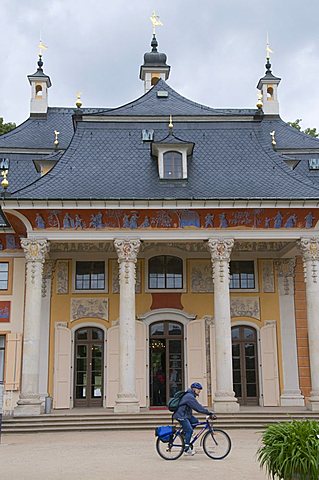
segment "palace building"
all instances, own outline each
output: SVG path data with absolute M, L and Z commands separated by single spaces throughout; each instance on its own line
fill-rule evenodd
M 201 105 L 183 97 L 168 84 L 170 69 L 154 35 L 139 72 L 145 93 L 139 98 L 117 108 L 83 109 L 79 98 L 75 108 L 48 107 L 48 93 L 51 83 L 40 55 L 36 72 L 28 77 L 31 87 L 30 116 L 24 123 L 0 138 L 0 165 L 2 177 L 0 252 L 0 381 L 4 382 L 4 412 L 10 416 L 38 415 L 43 412 L 45 397 L 53 397 L 53 409 L 101 407 L 120 413 L 137 413 L 141 409 L 164 408 L 172 395 L 197 380 L 203 384 L 202 402 L 220 412 L 237 412 L 242 405 L 305 407 L 319 412 L 319 141 L 289 126 L 280 118 L 278 92 L 280 81 L 272 72 L 268 54 L 265 75 L 258 81 L 259 98 L 256 109 L 217 109 Z

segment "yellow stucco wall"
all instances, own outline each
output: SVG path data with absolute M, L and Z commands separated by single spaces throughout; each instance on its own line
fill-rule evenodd
M 50 334 L 49 365 L 49 393 L 52 394 L 53 388 L 54 342 L 55 322 L 67 322 L 70 328 L 92 321 L 108 328 L 114 321 L 118 320 L 119 310 L 119 293 L 112 293 L 112 270 L 114 267 L 115 258 L 108 261 L 108 293 L 94 293 L 86 292 L 82 293 L 72 292 L 72 273 L 73 263 L 71 257 L 68 261 L 69 271 L 68 283 L 69 283 L 68 293 L 64 294 L 57 294 L 57 279 L 56 274 L 53 279 L 52 292 Z M 280 329 L 280 317 L 279 308 L 278 287 L 275 274 L 275 291 L 272 293 L 266 293 L 262 292 L 262 275 L 261 260 L 257 260 L 258 284 L 258 292 L 235 292 L 230 295 L 241 296 L 258 297 L 260 302 L 260 319 L 256 319 L 249 317 L 237 317 L 232 319 L 232 322 L 248 322 L 255 325 L 258 330 L 269 320 L 276 320 L 277 324 L 277 339 L 280 387 L 282 390 L 282 363 Z M 200 318 L 206 315 L 213 315 L 213 293 L 195 293 L 191 292 L 191 262 L 196 260 L 191 259 L 187 259 L 186 263 L 187 287 L 187 291 L 181 294 L 181 302 L 185 311 Z M 97 319 L 89 319 L 85 318 L 70 322 L 71 315 L 70 310 L 71 302 L 71 298 L 89 297 L 93 297 L 108 298 L 108 321 Z M 141 293 L 136 293 L 136 316 L 143 314 L 150 310 L 152 302 L 152 293 L 145 293 L 145 261 L 139 260 L 140 264 L 141 278 Z M 211 260 L 206 259 L 207 263 Z

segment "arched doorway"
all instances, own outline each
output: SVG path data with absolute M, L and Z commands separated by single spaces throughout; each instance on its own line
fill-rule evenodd
M 103 405 L 103 376 L 104 354 L 104 333 L 102 329 L 93 327 L 79 328 L 75 333 L 75 345 L 74 352 L 75 356 L 74 365 L 74 407 L 99 407 Z
M 149 328 L 149 335 L 150 341 L 149 345 L 150 373 L 150 406 L 166 406 L 169 399 L 173 396 L 175 392 L 184 388 L 184 328 L 182 324 L 178 322 L 168 321 L 162 321 L 151 324 Z
M 253 327 L 247 326 L 236 326 L 232 328 L 232 353 L 233 375 L 233 386 L 236 397 L 241 405 L 259 405 L 258 372 L 257 336 L 256 330 Z

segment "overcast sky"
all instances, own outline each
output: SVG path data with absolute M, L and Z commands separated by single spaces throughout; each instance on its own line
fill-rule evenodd
M 145 52 L 150 50 L 152 27 L 149 17 L 155 8 L 165 26 L 158 28 L 159 50 L 166 53 L 172 70 L 168 83 L 181 94 L 195 101 L 217 108 L 254 108 L 257 100 L 256 84 L 265 71 L 265 47 L 267 30 L 272 50 L 272 72 L 282 79 L 279 89 L 281 117 L 287 121 L 303 118 L 302 127 L 319 127 L 319 0 L 313 0 L 195 0 L 0 0 L 1 61 L 0 90 L 0 115 L 7 121 L 22 122 L 29 114 L 30 89 L 26 76 L 36 71 L 37 49 L 40 35 L 49 48 L 44 55 L 44 71 L 51 77 L 52 85 L 49 92 L 49 106 L 74 106 L 76 91 L 82 91 L 83 107 L 115 107 L 143 95 L 143 85 L 139 78 L 139 69 Z

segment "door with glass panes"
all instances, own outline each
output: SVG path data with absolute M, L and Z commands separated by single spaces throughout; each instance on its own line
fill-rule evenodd
M 241 405 L 259 405 L 258 375 L 257 337 L 257 333 L 254 328 L 246 326 L 232 327 L 232 353 L 233 375 L 233 386 L 236 398 Z
M 166 406 L 169 399 L 179 390 L 184 390 L 184 347 L 183 349 L 184 336 L 183 325 L 177 322 L 165 321 L 155 323 L 150 325 L 149 338 L 150 380 L 150 407 L 157 407 Z
M 104 354 L 104 331 L 98 328 L 81 328 L 75 332 L 75 341 L 74 382 L 74 407 L 98 407 L 103 405 L 103 376 Z

